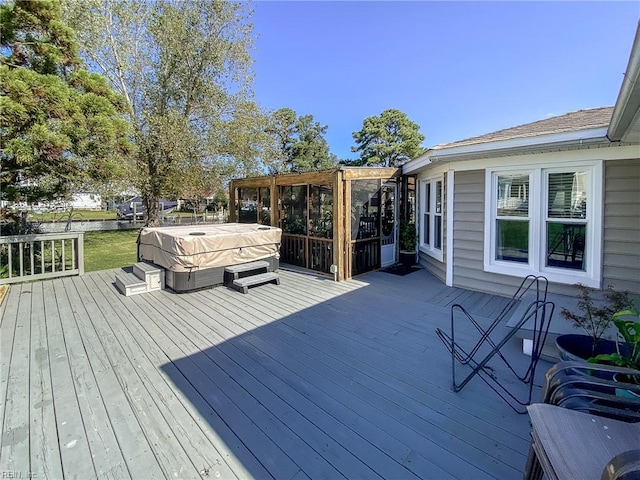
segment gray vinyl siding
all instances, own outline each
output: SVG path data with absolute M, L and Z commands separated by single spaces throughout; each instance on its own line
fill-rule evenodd
M 447 215 L 446 211 L 447 199 L 447 176 L 445 175 L 443 179 L 443 190 L 442 194 L 443 216 L 442 214 L 443 232 L 442 246 L 443 256 L 443 262 L 441 262 L 435 258 L 420 251 L 418 261 L 420 265 L 435 276 L 444 283 L 446 283 L 446 263 L 447 253 L 446 249 Z M 418 212 L 422 211 L 419 207 Z M 423 221 L 421 217 L 419 221 Z M 419 228 L 423 228 L 420 225 Z
M 503 295 L 512 295 L 521 281 L 521 278 L 487 272 L 484 271 L 484 244 L 485 170 L 475 170 L 473 171 L 456 172 L 454 190 L 454 223 L 453 230 L 454 234 L 453 245 L 454 250 L 453 285 L 457 287 Z M 549 292 L 568 295 L 574 294 L 574 289 L 571 285 L 549 284 Z
M 419 261 L 420 265 L 430 272 L 440 280 L 444 283 L 446 282 L 446 264 L 424 253 L 420 252 L 419 255 Z
M 624 289 L 640 294 L 640 159 L 625 161 L 609 161 L 605 163 L 604 217 L 603 280 L 603 286 L 612 285 L 617 289 Z

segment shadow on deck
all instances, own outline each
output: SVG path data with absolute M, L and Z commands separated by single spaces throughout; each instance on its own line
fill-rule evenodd
M 446 287 L 423 270 L 401 277 L 378 272 L 339 284 L 325 278 L 282 271 L 282 284 L 252 288 L 247 296 L 223 287 L 180 295 L 165 291 L 131 297 L 119 296 L 112 284 L 117 271 L 105 271 L 80 277 L 12 287 L 2 318 L 2 393 L 6 411 L 0 462 L 1 470 L 43 472 L 51 476 L 82 476 L 208 478 L 521 478 L 529 441 L 527 416 L 518 416 L 480 381 L 474 381 L 458 394 L 450 392 L 450 356 L 433 332 L 436 327 L 448 328 L 450 304 L 462 303 L 475 314 L 489 317 L 502 308 L 504 298 Z M 525 360 L 514 341 L 511 356 Z M 26 425 L 26 439 L 17 434 Z

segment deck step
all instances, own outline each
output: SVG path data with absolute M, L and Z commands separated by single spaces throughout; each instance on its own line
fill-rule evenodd
M 232 265 L 225 267 L 225 272 L 235 274 L 263 268 L 269 269 L 270 265 L 269 262 L 262 260 L 257 261 L 245 263 L 234 265 Z
M 164 269 L 146 262 L 138 262 L 133 265 L 133 273 L 140 279 L 146 283 L 146 291 L 157 291 L 165 288 L 165 273 Z
M 147 291 L 147 286 L 146 282 L 142 280 L 133 273 L 122 273 L 116 275 L 116 286 L 120 292 L 126 296 L 129 296 L 137 294 L 144 293 Z
M 224 271 L 224 285 L 230 285 L 233 281 L 244 277 L 253 276 L 260 273 L 264 273 L 263 270 L 268 273 L 271 269 L 269 262 L 262 260 L 227 266 Z
M 248 293 L 248 287 L 251 286 L 258 285 L 270 282 L 274 282 L 278 286 L 280 283 L 279 274 L 275 272 L 268 272 L 237 279 L 233 280 L 233 286 L 238 289 L 244 293 Z

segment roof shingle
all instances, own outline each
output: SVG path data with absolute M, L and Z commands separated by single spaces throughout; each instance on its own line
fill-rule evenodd
M 494 132 L 449 143 L 434 146 L 432 149 L 440 149 L 471 145 L 522 138 L 576 131 L 595 128 L 608 127 L 614 107 L 599 107 L 601 108 L 585 109 L 542 120 L 505 129 Z

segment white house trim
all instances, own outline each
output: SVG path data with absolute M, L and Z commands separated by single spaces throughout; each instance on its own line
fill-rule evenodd
M 435 259 L 440 262 L 444 261 L 443 250 L 444 244 L 443 242 L 440 248 L 434 248 L 434 242 L 436 229 L 435 218 L 437 215 L 435 211 L 435 204 L 436 192 L 435 188 L 436 182 L 444 183 L 444 173 L 445 172 L 420 178 L 418 183 L 420 200 L 419 205 L 418 227 L 419 229 L 419 251 Z M 428 182 L 432 186 L 430 190 L 431 194 L 430 205 L 431 205 L 429 230 L 432 237 L 425 242 L 424 235 L 424 219 L 425 209 L 427 202 L 425 196 L 425 186 Z M 442 210 L 439 216 L 444 222 L 446 214 L 446 204 L 444 201 L 441 205 Z M 443 229 L 440 233 L 444 242 L 445 231 Z M 442 196 L 447 195 L 443 187 L 441 194 Z
M 444 171 L 451 169 L 458 171 L 482 170 L 487 168 L 514 167 L 534 168 L 539 164 L 556 163 L 560 158 L 563 164 L 571 162 L 580 163 L 592 161 L 609 161 L 632 160 L 640 157 L 638 145 L 620 146 L 606 148 L 600 148 L 564 151 L 539 153 L 535 153 L 524 155 L 500 157 L 490 157 L 481 159 L 450 162 L 438 164 L 423 174 L 425 178 L 438 168 Z
M 454 244 L 453 240 L 454 234 L 454 170 L 451 169 L 447 171 L 446 184 L 447 185 L 446 190 L 447 191 L 446 198 L 446 260 L 445 264 L 446 270 L 446 280 L 445 282 L 447 286 L 453 286 L 453 272 Z

